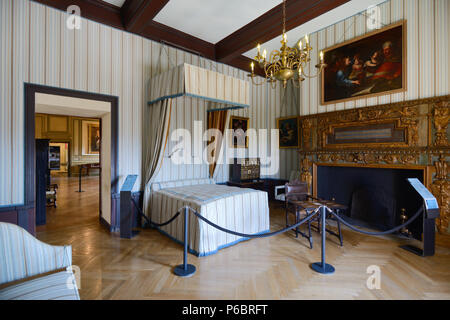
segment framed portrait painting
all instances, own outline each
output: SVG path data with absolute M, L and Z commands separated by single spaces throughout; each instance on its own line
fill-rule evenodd
M 99 125 L 95 124 L 88 124 L 88 154 L 99 154 L 100 150 L 100 144 L 101 140 L 100 133 L 100 129 Z
M 406 20 L 391 25 L 324 50 L 324 62 L 327 66 L 322 73 L 321 98 L 321 104 L 324 105 L 404 91 L 406 90 Z
M 232 116 L 230 118 L 230 127 L 233 131 L 232 138 L 232 147 L 237 148 L 247 148 L 248 146 L 248 138 L 245 134 L 249 126 L 249 118 L 244 117 Z
M 286 117 L 277 119 L 277 127 L 279 130 L 279 148 L 299 148 L 300 144 L 299 125 L 299 119 L 296 115 L 295 117 Z

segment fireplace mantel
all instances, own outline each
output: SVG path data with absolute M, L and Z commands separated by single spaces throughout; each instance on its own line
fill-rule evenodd
M 317 166 L 323 165 L 330 166 L 343 166 L 375 168 L 406 169 L 419 169 L 424 171 L 424 183 L 436 197 L 440 206 L 440 219 L 436 219 L 438 227 L 441 232 L 449 232 L 450 208 L 450 185 L 447 170 L 450 158 L 450 151 L 448 123 L 450 116 L 450 95 L 445 96 L 352 109 L 299 117 L 301 132 L 300 163 L 302 180 L 308 182 L 312 193 L 317 193 L 316 184 Z

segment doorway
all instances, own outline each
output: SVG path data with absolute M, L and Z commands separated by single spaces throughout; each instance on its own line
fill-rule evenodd
M 74 99 L 68 101 L 63 97 L 56 99 L 50 95 L 36 94 L 35 114 L 36 162 L 36 225 L 40 226 L 39 231 L 59 229 L 75 225 L 83 225 L 97 223 L 101 201 L 100 196 L 102 191 L 100 187 L 101 167 L 100 163 L 101 155 L 102 135 L 100 134 L 101 118 L 94 118 L 94 112 L 90 112 L 91 117 L 81 117 L 85 111 L 70 107 L 72 104 L 88 106 L 86 100 Z M 110 106 L 108 102 L 105 106 L 109 113 Z M 105 110 L 100 110 L 98 116 L 102 116 Z M 62 110 L 62 106 L 70 106 L 66 110 Z M 47 101 L 52 104 L 47 106 Z M 91 106 L 96 109 L 96 104 Z
M 36 112 L 50 114 L 54 117 L 86 117 L 99 119 L 99 129 L 102 138 L 98 152 L 98 165 L 97 169 L 100 179 L 97 187 L 99 200 L 98 209 L 98 220 L 110 230 L 112 218 L 111 209 L 111 198 L 117 191 L 118 174 L 117 170 L 118 135 L 118 97 L 38 85 L 30 84 L 25 84 L 25 203 L 36 210 L 36 170 L 35 166 L 36 152 L 35 142 L 36 136 Z M 70 151 L 67 167 L 67 178 L 74 175 L 74 154 Z M 73 150 L 74 140 L 66 140 L 61 138 L 51 142 L 66 144 L 69 150 Z M 65 131 L 55 120 L 51 131 Z M 94 143 L 89 150 L 89 146 L 82 147 L 91 152 L 91 156 L 96 152 Z M 82 157 L 78 157 L 78 166 L 87 165 Z M 67 122 L 66 132 L 74 123 Z M 39 110 L 35 106 L 39 104 Z M 85 133 L 86 138 L 89 133 Z

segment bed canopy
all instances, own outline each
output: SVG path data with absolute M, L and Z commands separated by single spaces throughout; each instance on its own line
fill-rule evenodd
M 197 98 L 211 102 L 208 106 L 212 107 L 216 104 L 228 109 L 237 107 L 242 108 L 249 107 L 249 82 L 209 70 L 184 63 L 156 76 L 150 80 L 150 98 L 149 105 L 169 99 L 181 97 L 192 97 Z
M 170 129 L 170 118 L 173 99 L 191 99 L 199 103 L 206 103 L 208 114 L 208 128 L 216 128 L 223 132 L 229 122 L 229 109 L 245 108 L 249 107 L 249 85 L 248 81 L 243 80 L 202 68 L 184 63 L 173 68 L 150 79 L 149 88 L 149 100 L 148 105 L 144 110 L 144 171 L 145 192 L 144 197 L 144 209 L 148 201 L 150 190 L 149 185 L 160 169 L 162 164 L 164 152 L 167 145 Z M 215 169 L 215 163 L 210 165 L 210 176 L 213 177 Z M 222 144 L 220 140 L 219 151 Z M 219 152 L 216 152 L 216 160 Z

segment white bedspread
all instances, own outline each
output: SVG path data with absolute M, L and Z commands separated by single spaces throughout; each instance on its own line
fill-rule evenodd
M 266 192 L 256 190 L 212 184 L 200 184 L 166 188 L 161 189 L 152 193 L 150 206 L 151 210 L 151 220 L 157 223 L 164 222 L 171 218 L 182 206 L 189 205 L 204 217 L 222 227 L 235 231 L 248 234 L 265 233 L 269 231 L 269 216 L 268 197 Z M 210 255 L 225 247 L 229 246 L 246 239 L 220 231 L 210 226 L 190 213 L 189 218 L 189 247 L 191 252 L 199 256 Z M 168 225 L 159 229 L 179 242 L 183 242 L 184 222 L 183 215 L 180 215 L 175 221 Z

